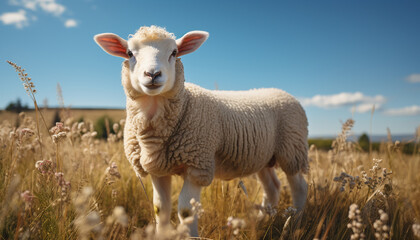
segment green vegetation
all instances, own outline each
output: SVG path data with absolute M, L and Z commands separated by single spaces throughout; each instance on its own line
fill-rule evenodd
M 15 101 L 17 102 L 13 102 L 13 101 L 8 104 L 5 110 L 8 111 L 19 113 L 21 112 L 29 109 L 28 106 L 29 105 L 22 105 L 20 98 L 19 98 Z
M 367 134 L 365 133 L 364 133 L 359 137 L 358 142 L 359 146 L 366 152 L 370 151 L 369 150 L 370 144 L 370 140 Z
M 112 128 L 112 127 L 114 123 L 112 119 L 106 115 L 104 115 L 97 120 L 94 125 L 94 129 L 97 133 L 97 138 L 107 139 L 108 137 L 111 133 L 115 134 Z
M 369 153 L 371 146 L 371 151 L 378 152 L 385 151 L 388 145 L 395 143 L 390 142 L 370 142 L 369 138 L 367 134 L 362 134 L 359 138 L 357 144 L 360 152 L 364 152 Z M 314 145 L 318 150 L 328 151 L 332 149 L 332 144 L 335 139 L 318 138 L 308 139 L 308 146 Z M 405 142 L 401 142 L 397 141 L 397 146 L 398 151 L 402 152 L 402 153 L 410 155 L 415 154 L 416 149 L 416 145 L 414 141 Z

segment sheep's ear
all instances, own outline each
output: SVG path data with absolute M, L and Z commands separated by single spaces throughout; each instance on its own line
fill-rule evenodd
M 191 31 L 186 34 L 181 38 L 176 40 L 176 43 L 178 48 L 178 52 L 177 57 L 193 52 L 199 48 L 207 39 L 209 37 L 209 33 L 204 31 Z
M 126 59 L 130 58 L 129 57 L 127 53 L 127 41 L 118 36 L 118 35 L 110 33 L 102 33 L 104 34 L 99 34 L 94 36 L 95 41 L 103 50 L 111 55 L 121 57 Z

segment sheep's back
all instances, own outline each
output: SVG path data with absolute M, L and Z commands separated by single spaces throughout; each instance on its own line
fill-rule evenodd
M 246 91 L 212 91 L 203 89 L 192 84 L 186 84 L 186 89 L 194 93 L 200 92 L 200 99 L 206 101 L 205 105 L 212 105 L 212 109 L 218 112 L 218 122 L 212 124 L 219 129 L 220 135 L 220 143 L 215 154 L 216 162 L 216 177 L 224 179 L 229 179 L 240 176 L 245 176 L 253 173 L 261 169 L 266 166 L 278 148 L 278 142 L 284 129 L 297 128 L 300 127 L 288 122 L 297 117 L 306 119 L 303 111 L 296 99 L 289 94 L 279 89 L 257 89 Z M 293 117 L 287 116 L 289 113 Z M 298 122 L 302 120 L 297 119 Z

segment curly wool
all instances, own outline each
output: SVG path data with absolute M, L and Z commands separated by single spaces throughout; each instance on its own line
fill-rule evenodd
M 151 41 L 165 39 L 176 39 L 174 34 L 172 33 L 167 32 L 165 28 L 158 27 L 158 26 L 153 25 L 149 27 L 145 26 L 140 27 L 138 31 L 133 35 L 130 35 L 130 37 L 139 39 L 141 41 Z
M 125 129 L 125 141 L 124 145 L 127 155 L 138 174 L 143 175 L 150 173 L 157 176 L 162 176 L 172 174 L 188 174 L 193 181 L 202 186 L 210 184 L 214 177 L 226 180 L 249 175 L 258 171 L 269 165 L 272 159 L 289 175 L 293 175 L 299 172 L 307 172 L 308 168 L 307 147 L 307 120 L 304 110 L 296 99 L 284 91 L 277 89 L 259 89 L 247 91 L 210 91 L 190 83 L 185 83 L 182 62 L 177 58 L 176 67 L 176 79 L 174 88 L 162 96 L 156 97 L 142 96 L 132 88 L 129 78 L 128 62 L 123 62 L 122 81 L 127 97 L 127 123 Z M 150 120 L 141 110 L 142 103 L 155 100 L 159 108 Z

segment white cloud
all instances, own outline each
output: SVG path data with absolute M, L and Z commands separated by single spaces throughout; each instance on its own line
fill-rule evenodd
M 9 4 L 21 7 L 26 9 L 33 13 L 37 12 L 39 10 L 46 13 L 50 14 L 61 19 L 61 17 L 66 11 L 66 7 L 55 0 L 9 0 Z M 21 28 L 28 25 L 32 21 L 37 20 L 37 16 L 31 14 L 30 19 L 27 18 L 25 10 L 23 9 L 16 13 L 5 13 L 2 15 L 0 20 L 5 24 L 14 24 L 16 27 Z M 64 26 L 68 28 L 75 27 L 79 24 L 75 19 L 69 19 L 64 22 Z
M 377 109 L 381 107 L 386 100 L 384 96 L 380 95 L 372 96 L 367 96 L 360 92 L 351 93 L 343 92 L 338 94 L 330 95 L 315 95 L 314 97 L 301 99 L 302 104 L 305 106 L 314 106 L 322 108 L 330 108 L 348 106 L 354 105 L 354 110 L 362 113 L 366 112 L 371 111 L 373 106 Z
M 23 28 L 23 27 L 28 25 L 28 19 L 26 15 L 26 11 L 22 9 L 16 12 L 7 12 L 0 15 L 0 21 L 1 21 L 6 25 L 13 25 L 18 28 Z
M 402 107 L 404 108 L 389 109 L 384 111 L 384 112 L 386 115 L 395 116 L 411 116 L 420 115 L 420 106 L 416 105 L 411 105 L 413 106 Z
M 65 26 L 65 27 L 69 28 L 74 27 L 76 27 L 78 24 L 76 20 L 72 19 L 68 19 L 67 21 L 66 19 Z
M 406 81 L 410 82 L 411 83 L 420 83 L 420 74 L 412 74 L 406 77 Z
M 43 10 L 45 12 L 50 13 L 56 16 L 60 16 L 61 14 L 65 12 L 66 8 L 65 6 L 60 4 L 55 1 L 57 0 L 10 0 L 10 3 L 13 5 L 21 6 L 34 11 L 38 9 L 39 8 Z
M 46 12 L 54 14 L 56 16 L 60 16 L 66 9 L 63 5 L 56 3 L 55 0 L 34 0 L 37 1 L 42 9 Z
M 357 112 L 362 113 L 371 112 L 374 108 L 375 112 L 376 110 L 380 110 L 382 106 L 382 103 L 363 103 L 354 107 L 354 111 Z

